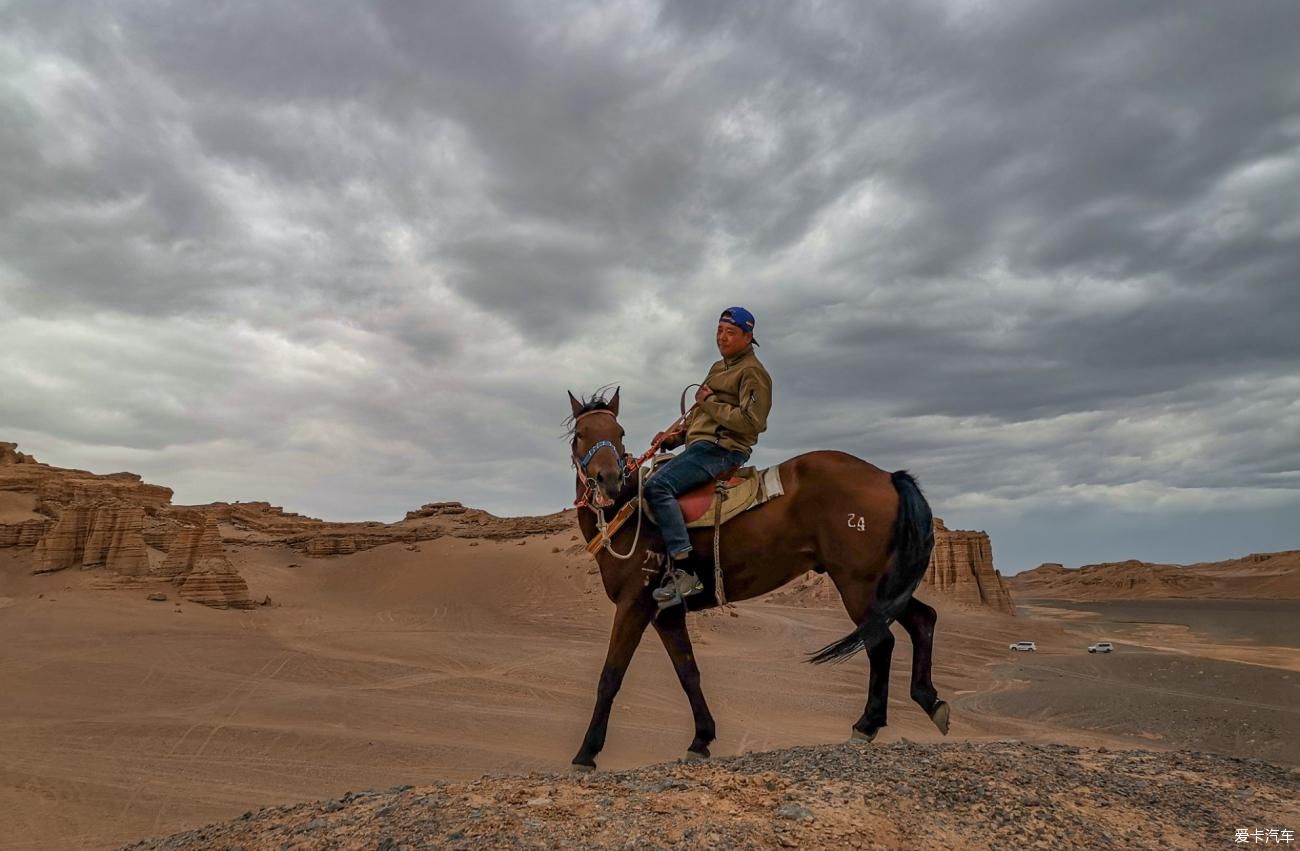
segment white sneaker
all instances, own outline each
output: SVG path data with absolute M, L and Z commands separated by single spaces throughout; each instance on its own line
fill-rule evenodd
M 685 597 L 703 591 L 703 585 L 699 578 L 695 575 L 679 568 L 672 568 L 673 578 L 671 582 L 652 591 L 652 598 L 662 606 L 678 604 Z

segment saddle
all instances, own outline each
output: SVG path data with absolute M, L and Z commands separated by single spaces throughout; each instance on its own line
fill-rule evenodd
M 679 496 L 678 500 L 687 528 L 712 528 L 718 514 L 718 524 L 722 525 L 745 511 L 784 493 L 777 466 L 761 469 L 749 466 L 725 473 L 718 480 L 708 483 Z M 643 498 L 642 510 L 653 520 L 653 513 Z

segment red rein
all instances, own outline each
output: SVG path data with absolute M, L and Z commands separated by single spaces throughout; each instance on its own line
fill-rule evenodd
M 642 454 L 625 467 L 625 474 L 629 476 L 637 471 L 639 467 L 652 457 L 662 444 L 663 438 L 652 440 L 650 447 Z M 586 479 L 585 472 L 578 466 L 576 456 L 574 460 L 580 477 L 588 483 L 582 495 L 575 499 L 574 506 L 578 508 L 590 507 L 596 510 L 589 500 L 589 496 L 595 491 L 590 479 Z M 696 403 L 663 432 L 665 436 L 685 421 L 694 411 L 698 404 Z M 590 413 L 597 413 L 600 411 L 594 411 Z

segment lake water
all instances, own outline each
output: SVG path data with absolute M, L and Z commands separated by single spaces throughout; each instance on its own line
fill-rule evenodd
M 1096 613 L 1107 621 L 1118 623 L 1180 624 L 1201 635 L 1222 641 L 1245 642 L 1300 649 L 1300 600 L 1195 600 L 1173 599 L 1118 601 L 1069 601 L 1043 599 L 1019 601 L 1021 605 L 1040 605 Z

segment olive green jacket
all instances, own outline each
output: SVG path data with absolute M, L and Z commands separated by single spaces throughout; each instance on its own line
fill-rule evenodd
M 699 404 L 687 422 L 684 442 L 688 444 L 703 440 L 716 443 L 726 449 L 751 452 L 760 434 L 765 431 L 772 402 L 772 379 L 755 354 L 752 344 L 733 357 L 715 362 L 703 382 L 714 393 Z

